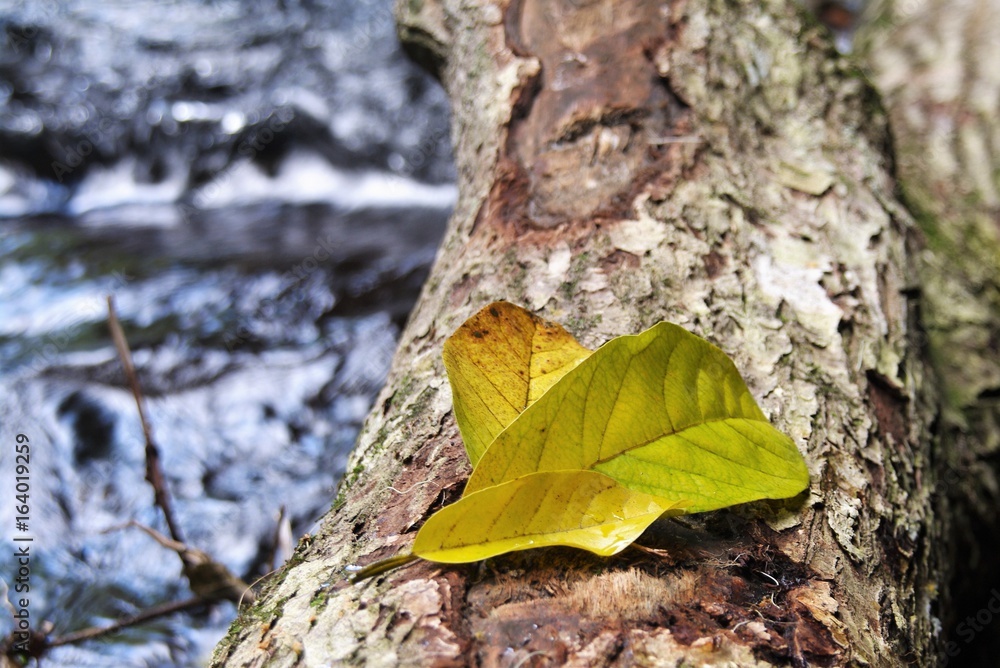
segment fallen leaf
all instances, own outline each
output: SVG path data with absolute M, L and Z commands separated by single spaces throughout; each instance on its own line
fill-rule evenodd
M 534 472 L 586 470 L 602 472 L 630 489 L 668 499 L 689 500 L 688 512 L 701 512 L 760 499 L 794 497 L 809 485 L 808 470 L 793 441 L 770 424 L 755 402 L 730 358 L 715 346 L 671 323 L 660 323 L 640 334 L 618 337 L 597 350 L 567 374 L 500 433 L 477 464 L 465 490 L 466 495 Z
M 565 330 L 507 302 L 490 304 L 466 322 L 445 342 L 444 357 L 453 393 L 456 418 L 474 469 L 461 500 L 434 513 L 418 532 L 410 555 L 402 555 L 366 567 L 356 577 L 368 577 L 417 557 L 448 563 L 475 561 L 511 551 L 554 545 L 576 546 L 603 556 L 623 550 L 663 513 L 701 512 L 766 498 L 785 498 L 797 495 L 809 485 L 808 469 L 793 440 L 772 426 L 754 400 L 732 361 L 719 348 L 675 325 L 663 322 L 640 334 L 618 337 L 591 353 Z
M 418 532 L 411 554 L 433 561 L 455 563 L 475 561 L 511 551 L 557 545 L 578 547 L 605 556 L 615 554 L 629 545 L 655 520 L 667 511 L 681 508 L 681 503 L 630 490 L 605 475 L 592 471 L 554 471 L 530 474 L 468 495 L 432 515 Z
M 591 352 L 582 346 L 560 325 L 552 323 L 508 302 L 495 302 L 484 308 L 464 323 L 444 344 L 443 357 L 452 390 L 455 415 L 471 463 L 474 467 L 493 439 L 531 404 Z

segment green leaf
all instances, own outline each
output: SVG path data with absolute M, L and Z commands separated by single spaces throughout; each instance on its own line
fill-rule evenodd
M 522 411 L 592 352 L 581 345 L 560 325 L 546 321 L 508 302 L 495 302 L 485 307 L 463 324 L 444 344 L 443 357 L 452 390 L 456 418 L 471 464 L 475 467 L 486 448 Z
M 534 473 L 548 471 L 596 471 L 611 477 L 626 488 L 663 498 L 688 500 L 687 512 L 701 512 L 765 498 L 785 498 L 797 495 L 809 485 L 808 470 L 793 441 L 770 424 L 753 399 L 731 360 L 721 350 L 676 325 L 661 323 L 641 334 L 621 337 L 608 342 L 562 378 L 497 436 L 477 465 L 465 490 L 467 495 Z
M 657 518 L 682 504 L 627 489 L 609 477 L 593 471 L 552 471 L 531 474 L 466 495 L 457 502 L 438 511 L 419 530 L 411 553 L 429 560 L 448 563 L 470 562 L 512 551 L 546 546 L 561 545 L 582 548 L 603 556 L 615 554 L 630 544 Z

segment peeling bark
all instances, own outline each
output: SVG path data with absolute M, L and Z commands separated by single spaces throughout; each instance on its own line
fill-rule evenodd
M 677 665 L 898 665 L 902 660 L 926 664 L 939 650 L 935 615 L 949 518 L 936 505 L 935 385 L 925 366 L 918 319 L 914 224 L 896 198 L 885 113 L 862 75 L 834 52 L 825 33 L 790 2 L 728 3 L 716 1 L 402 0 L 397 7 L 402 30 L 442 76 L 453 102 L 460 196 L 438 259 L 404 333 L 390 378 L 364 428 L 339 495 L 320 533 L 301 544 L 292 562 L 266 586 L 257 606 L 242 615 L 216 653 L 215 665 Z M 668 319 L 704 336 L 731 355 L 767 415 L 795 439 L 810 464 L 811 491 L 788 503 L 765 502 L 657 523 L 639 541 L 643 546 L 607 559 L 568 549 L 531 550 L 460 567 L 418 563 L 355 586 L 345 582 L 344 568 L 398 554 L 430 513 L 459 496 L 468 474 L 440 355 L 442 340 L 483 304 L 504 297 L 565 325 L 588 348 Z

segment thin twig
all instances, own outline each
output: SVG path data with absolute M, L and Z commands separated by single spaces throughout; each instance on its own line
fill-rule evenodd
M 177 552 L 182 561 L 184 573 L 196 595 L 192 598 L 158 605 L 103 627 L 90 627 L 50 639 L 40 633 L 37 647 L 32 647 L 32 655 L 39 660 L 48 649 L 100 638 L 148 621 L 212 603 L 223 598 L 240 602 L 246 597 L 252 602 L 253 594 L 249 587 L 222 565 L 203 552 L 186 544 L 174 518 L 169 493 L 162 468 L 159 450 L 155 444 L 146 414 L 144 400 L 128 344 L 116 313 L 113 297 L 107 296 L 109 329 L 135 400 L 145 441 L 146 479 L 154 489 L 154 503 L 163 512 L 171 539 L 133 520 L 110 531 L 132 526 L 140 528 L 162 545 Z
M 279 508 L 278 516 L 271 542 L 270 553 L 268 557 L 267 562 L 272 570 L 276 570 L 279 566 L 278 561 L 279 554 L 281 553 L 283 524 L 284 524 L 286 515 L 286 507 L 282 504 Z
M 663 559 L 671 559 L 673 556 L 668 550 L 648 547 L 634 542 L 629 545 L 632 548 L 656 557 Z
M 170 496 L 160 462 L 161 460 L 159 450 L 153 440 L 151 428 L 146 416 L 143 397 L 128 344 L 116 314 L 113 297 L 109 295 L 107 298 L 110 330 L 136 403 L 145 441 L 146 471 L 146 479 L 154 489 L 154 503 L 162 510 L 171 537 L 178 543 L 185 543 L 173 515 Z
M 187 545 L 173 540 L 163 535 L 159 532 L 152 528 L 142 524 L 134 519 L 132 519 L 121 525 L 110 527 L 100 532 L 106 534 L 115 531 L 131 528 L 138 528 L 155 540 L 158 544 L 179 554 L 186 550 L 190 549 Z
M 182 563 L 182 572 L 189 582 L 191 590 L 208 602 L 220 599 L 226 599 L 235 602 L 245 601 L 252 603 L 255 597 L 248 584 L 230 571 L 228 567 L 216 560 L 209 554 L 197 548 L 175 541 L 153 529 L 138 522 L 133 519 L 121 526 L 109 528 L 105 532 L 132 527 L 138 528 L 154 539 L 160 545 L 177 553 Z
M 780 584 L 778 580 L 771 575 L 763 571 L 759 570 L 754 571 L 763 575 L 772 581 L 773 581 L 775 586 L 780 586 Z
M 148 609 L 130 617 L 124 618 L 104 627 L 91 627 L 46 640 L 44 649 L 61 646 L 98 638 L 157 618 L 166 616 L 189 609 L 209 604 L 204 598 L 198 596 L 189 599 L 162 604 Z

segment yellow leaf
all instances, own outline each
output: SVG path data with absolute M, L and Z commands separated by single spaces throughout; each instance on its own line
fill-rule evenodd
M 770 424 L 753 399 L 731 360 L 721 350 L 676 325 L 661 323 L 641 334 L 619 337 L 602 346 L 529 407 L 495 439 L 477 465 L 465 490 L 467 495 L 540 471 L 599 471 L 629 489 L 663 498 L 690 500 L 686 512 L 700 512 L 765 498 L 788 498 L 808 487 L 808 470 L 793 441 Z
M 636 539 L 649 524 L 666 512 L 700 512 L 765 498 L 788 498 L 801 492 L 810 483 L 805 462 L 792 440 L 769 424 L 730 359 L 722 351 L 678 326 L 663 322 L 638 335 L 618 337 L 591 354 L 562 329 L 506 302 L 489 305 L 466 323 L 445 343 L 445 359 L 453 392 L 456 415 L 474 470 L 461 500 L 434 513 L 419 531 L 411 553 L 364 568 L 357 577 L 371 576 L 415 557 L 450 563 L 479 560 L 510 551 L 553 545 L 575 546 L 604 556 L 616 553 Z
M 495 302 L 485 307 L 463 324 L 444 344 L 443 356 L 452 390 L 456 418 L 471 464 L 475 467 L 486 448 L 518 415 L 591 352 L 582 346 L 560 325 L 546 321 L 508 302 Z
M 452 563 L 475 561 L 511 551 L 547 546 L 560 545 L 582 548 L 603 556 L 614 555 L 635 540 L 651 523 L 665 512 L 684 505 L 627 489 L 605 475 L 591 471 L 554 471 L 530 474 L 465 496 L 457 502 L 438 511 L 419 529 L 411 554 L 433 561 Z

